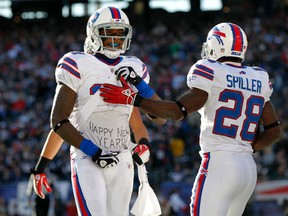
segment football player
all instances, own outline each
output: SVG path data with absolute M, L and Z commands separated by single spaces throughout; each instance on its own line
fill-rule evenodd
M 132 76 L 127 75 L 122 67 L 117 73 L 122 83 L 122 87 L 109 84 L 105 84 L 100 89 L 104 101 L 114 104 L 130 104 L 143 109 L 155 116 L 173 120 L 181 120 L 191 113 L 199 111 L 201 115 L 201 125 L 200 142 L 202 162 L 193 186 L 191 200 L 191 216 L 241 216 L 255 187 L 257 178 L 257 170 L 252 152 L 262 149 L 275 143 L 280 138 L 280 123 L 273 105 L 270 99 L 273 90 L 268 74 L 263 68 L 246 66 L 242 65 L 248 44 L 245 32 L 238 25 L 231 23 L 220 23 L 212 28 L 208 34 L 207 39 L 202 48 L 202 59 L 196 62 L 191 68 L 187 76 L 187 83 L 189 90 L 178 98 L 176 102 L 160 100 L 156 101 L 144 97 L 139 93 L 149 91 L 150 87 L 142 85 L 137 94 L 127 83 L 132 83 L 136 80 L 132 67 L 126 67 Z M 255 138 L 259 121 L 263 124 L 264 130 L 259 137 Z
M 133 160 L 138 164 L 146 163 L 149 159 L 150 153 L 150 147 L 148 133 L 142 121 L 140 110 L 129 105 L 116 105 L 105 103 L 99 95 L 99 89 L 104 82 L 116 85 L 122 85 L 117 79 L 115 72 L 124 65 L 131 65 L 143 80 L 148 83 L 150 78 L 147 68 L 139 58 L 132 56 L 122 56 L 129 48 L 132 35 L 132 28 L 126 15 L 122 10 L 114 7 L 103 7 L 94 12 L 87 23 L 87 36 L 84 47 L 84 52 L 70 52 L 64 55 L 59 61 L 55 73 L 57 84 L 51 115 L 51 129 L 44 146 L 40 158 L 36 166 L 32 171 L 33 177 L 34 190 L 40 197 L 45 198 L 43 191 L 44 187 L 49 193 L 51 190 L 44 169 L 55 156 L 64 141 L 71 145 L 70 151 L 71 163 L 71 177 L 74 195 L 79 215 L 108 216 L 129 216 L 129 205 L 133 187 L 133 179 L 134 175 Z M 160 98 L 152 91 L 142 92 L 142 96 L 154 99 Z M 145 113 L 153 121 L 159 124 L 163 124 L 167 121 Z M 135 146 L 131 141 L 130 127 L 138 144 Z M 132 86 L 136 92 L 137 87 Z

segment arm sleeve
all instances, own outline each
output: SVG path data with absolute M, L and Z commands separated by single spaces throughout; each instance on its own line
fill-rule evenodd
M 202 90 L 205 91 L 210 95 L 213 82 L 214 78 L 214 71 L 208 66 L 204 64 L 206 63 L 200 60 L 191 67 L 188 73 L 187 78 L 187 84 L 189 88 L 194 88 L 194 87 Z
M 65 55 L 64 55 L 59 61 L 56 68 L 55 75 L 57 83 L 63 83 L 76 92 L 79 87 L 81 83 L 81 76 L 78 64 L 76 58 L 75 60 L 75 55 L 69 53 Z

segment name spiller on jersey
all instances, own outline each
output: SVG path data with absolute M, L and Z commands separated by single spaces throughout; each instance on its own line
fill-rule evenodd
M 226 75 L 227 87 L 231 88 L 235 88 L 249 91 L 259 93 L 263 92 L 262 91 L 262 82 L 259 80 L 246 77 L 245 78 L 246 72 L 244 71 L 239 71 L 239 76 L 228 74 Z M 213 81 L 214 77 L 214 71 L 208 67 L 204 65 L 200 64 L 196 64 L 192 74 L 197 75 L 203 77 L 209 80 Z M 195 79 L 197 77 L 193 76 L 189 78 L 191 79 Z
M 232 88 L 236 88 L 241 89 L 258 93 L 261 93 L 262 86 L 262 82 L 259 80 L 254 79 L 250 79 L 246 77 L 240 76 L 235 76 L 228 74 L 226 76 L 227 83 L 227 87 Z M 241 73 L 245 75 L 247 73 L 243 71 L 240 71 L 239 74 L 241 74 Z

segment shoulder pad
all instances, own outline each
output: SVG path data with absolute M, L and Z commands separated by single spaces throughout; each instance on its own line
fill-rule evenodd
M 262 68 L 257 66 L 252 66 L 251 68 L 256 71 L 261 71 L 265 72 L 267 71 Z

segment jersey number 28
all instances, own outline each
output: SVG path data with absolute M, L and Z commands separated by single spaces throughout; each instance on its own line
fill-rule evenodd
M 239 129 L 240 135 L 243 141 L 252 141 L 254 137 L 257 128 L 256 127 L 258 123 L 261 116 L 264 104 L 264 98 L 255 95 L 251 95 L 246 102 L 246 107 L 244 107 L 244 99 L 243 95 L 241 91 L 237 91 L 226 89 L 221 92 L 219 97 L 219 101 L 223 102 L 227 102 L 230 100 L 234 101 L 234 107 L 228 107 L 222 106 L 216 110 L 215 122 L 213 132 L 215 134 L 226 136 L 233 138 L 235 138 L 237 134 Z M 231 124 L 230 126 L 224 126 L 224 119 L 231 119 L 237 121 L 241 116 L 242 110 L 245 110 L 245 118 L 243 122 L 239 122 L 235 124 Z M 250 124 L 255 124 L 255 131 L 249 131 Z M 242 125 L 243 128 L 239 128 L 239 125 Z

